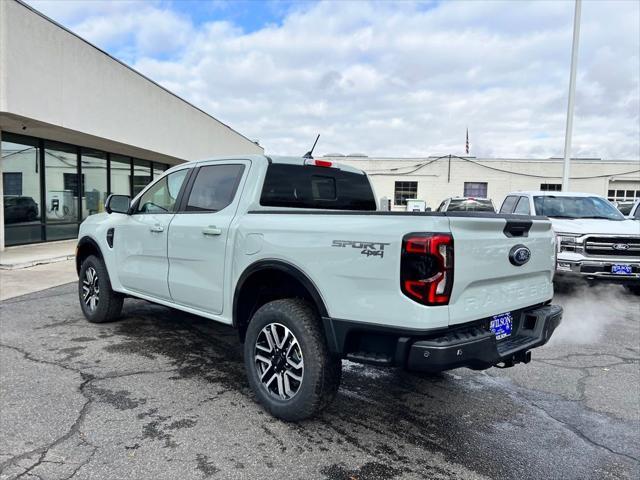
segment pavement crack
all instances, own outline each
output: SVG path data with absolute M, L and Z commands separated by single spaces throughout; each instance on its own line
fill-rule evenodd
M 99 448 L 86 440 L 80 432 L 80 428 L 88 413 L 89 409 L 95 398 L 87 391 L 87 387 L 93 382 L 113 379 L 137 375 L 160 373 L 173 373 L 178 369 L 162 370 L 144 370 L 120 373 L 115 373 L 97 376 L 58 362 L 36 358 L 29 352 L 21 348 L 0 342 L 0 347 L 18 352 L 26 359 L 36 363 L 54 366 L 79 374 L 83 380 L 78 389 L 80 393 L 86 400 L 80 410 L 76 418 L 67 432 L 50 443 L 15 456 L 0 463 L 0 472 L 11 466 L 17 465 L 20 460 L 27 459 L 38 453 L 38 458 L 35 462 L 14 478 L 16 480 L 28 474 L 38 476 L 31 472 L 43 463 L 47 462 L 45 459 L 50 450 L 73 436 L 77 434 L 82 442 L 93 447 L 93 451 L 86 460 L 79 465 L 66 480 L 73 477 L 95 454 Z
M 586 442 L 596 447 L 604 449 L 614 455 L 625 457 L 636 462 L 640 462 L 640 458 L 621 452 L 614 450 L 611 448 L 594 440 L 569 423 L 554 416 L 543 407 L 532 401 L 531 405 L 559 424 L 579 437 Z
M 513 396 L 536 409 L 552 420 L 559 424 L 564 428 L 594 447 L 603 449 L 614 455 L 624 457 L 635 462 L 640 463 L 640 458 L 621 452 L 615 450 L 591 438 L 576 427 L 568 422 L 556 417 L 536 402 L 509 385 L 503 382 L 498 382 L 497 379 L 485 373 L 483 376 L 491 381 L 498 386 L 503 388 L 506 390 Z

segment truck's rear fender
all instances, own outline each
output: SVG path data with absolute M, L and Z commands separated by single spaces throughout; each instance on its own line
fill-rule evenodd
M 287 262 L 276 259 L 263 259 L 248 266 L 240 276 L 236 285 L 233 301 L 233 326 L 237 328 L 241 339 L 243 342 L 247 327 L 254 313 L 263 305 L 271 301 L 283 298 L 302 298 L 315 307 L 319 317 L 327 317 L 327 309 L 317 287 L 299 268 Z
M 412 300 L 400 291 L 400 261 L 403 235 L 410 232 L 448 232 L 448 218 L 444 216 L 415 217 L 394 215 L 378 217 L 379 212 L 351 214 L 319 211 L 311 213 L 287 212 L 283 214 L 247 214 L 241 218 L 232 278 L 239 278 L 248 263 L 263 259 L 277 259 L 293 264 L 310 279 L 322 296 L 329 317 L 411 329 L 429 329 L 446 327 L 449 322 L 447 305 L 427 307 Z M 259 235 L 259 246 L 252 240 Z

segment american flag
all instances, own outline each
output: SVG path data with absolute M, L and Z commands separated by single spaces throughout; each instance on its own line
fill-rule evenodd
M 467 156 L 469 153 L 469 136 L 468 129 L 467 127 L 466 134 L 466 145 L 465 149 Z

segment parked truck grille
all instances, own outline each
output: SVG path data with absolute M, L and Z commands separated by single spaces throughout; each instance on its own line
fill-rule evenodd
M 592 236 L 585 239 L 585 254 L 592 256 L 607 256 L 630 257 L 640 258 L 640 238 L 618 237 L 598 237 Z

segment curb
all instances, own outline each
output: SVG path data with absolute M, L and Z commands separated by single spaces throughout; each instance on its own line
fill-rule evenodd
M 15 270 L 27 268 L 39 265 L 61 262 L 75 258 L 75 254 L 65 255 L 56 257 L 40 259 L 21 263 L 7 264 L 0 264 L 0 270 Z

